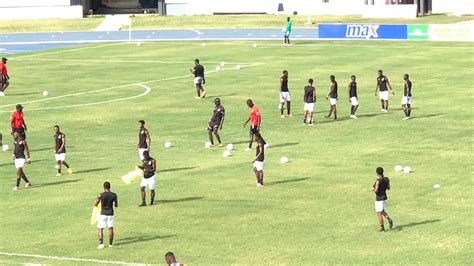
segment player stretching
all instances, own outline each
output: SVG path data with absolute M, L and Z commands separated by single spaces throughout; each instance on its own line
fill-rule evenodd
M 259 132 L 260 128 L 261 121 L 261 117 L 259 108 L 255 105 L 251 99 L 247 99 L 247 105 L 249 108 L 249 118 L 244 122 L 243 127 L 245 128 L 248 123 L 250 122 L 249 143 L 248 147 L 245 151 L 250 151 L 252 147 L 252 142 L 253 144 L 255 134 Z
M 146 206 L 146 194 L 145 190 L 147 186 L 149 187 L 151 200 L 150 201 L 150 205 L 154 205 L 155 191 L 155 182 L 156 160 L 150 156 L 148 151 L 144 151 L 143 155 L 144 157 L 142 166 L 137 166 L 144 171 L 143 177 L 140 184 L 140 187 L 142 202 L 139 206 L 140 207 Z
M 213 134 L 214 134 L 218 142 L 217 146 L 223 146 L 220 137 L 218 133 L 218 130 L 222 130 L 223 125 L 224 121 L 225 110 L 223 106 L 222 106 L 219 98 L 214 99 L 215 107 L 211 119 L 208 124 L 208 129 L 209 139 L 211 143 L 212 146 L 216 146 L 214 145 Z
M 186 266 L 186 264 L 180 263 L 177 262 L 174 254 L 172 253 L 174 252 L 167 252 L 165 255 L 165 261 L 167 265 L 172 266 Z
M 331 75 L 330 78 L 331 84 L 332 82 L 329 94 L 326 97 L 326 99 L 329 99 L 330 103 L 330 110 L 328 116 L 326 116 L 326 118 L 330 118 L 332 113 L 334 113 L 334 120 L 337 120 L 337 111 L 336 106 L 338 94 L 338 87 L 337 82 L 334 75 Z
M 9 77 L 6 65 L 8 59 L 4 57 L 3 57 L 1 62 L 0 65 L 0 96 L 4 96 L 4 93 L 7 88 L 9 85 L 9 81 L 10 77 Z
M 11 115 L 10 120 L 11 122 L 12 134 L 15 132 L 19 132 L 23 139 L 26 140 L 26 135 L 27 127 L 25 122 L 24 119 L 22 109 L 23 111 L 23 106 L 17 103 L 16 107 L 16 111 L 12 112 Z
M 351 80 L 348 85 L 349 102 L 351 103 L 351 113 L 350 118 L 355 119 L 357 119 L 356 113 L 358 106 L 357 86 L 356 77 L 357 76 L 353 75 L 351 76 Z
M 403 120 L 407 120 L 410 119 L 411 115 L 411 99 L 412 93 L 411 95 L 412 87 L 412 83 L 409 79 L 409 75 L 408 74 L 404 74 L 405 85 L 404 86 L 404 95 L 402 99 L 402 108 L 405 114 L 405 118 L 403 118 Z
M 292 116 L 291 113 L 291 100 L 290 93 L 288 87 L 288 71 L 284 69 L 282 74 L 283 74 L 280 79 L 280 103 L 279 107 L 281 112 L 281 117 L 284 118 L 284 111 L 285 101 L 287 105 L 287 114 L 290 118 Z
M 63 164 L 68 170 L 68 173 L 71 174 L 73 173 L 72 169 L 69 166 L 65 160 L 66 156 L 66 137 L 60 130 L 58 125 L 54 125 L 54 142 L 55 158 L 57 165 L 57 176 L 61 176 L 61 168 Z
M 192 70 L 191 68 L 190 70 L 193 75 L 194 73 L 194 82 L 197 94 L 197 99 L 202 98 L 204 98 L 206 93 L 202 85 L 205 84 L 204 69 L 204 68 L 200 63 L 199 59 L 195 59 L 195 65 Z
M 292 24 L 290 18 L 291 17 L 287 17 L 287 20 L 285 24 L 284 39 L 284 44 L 286 45 L 290 45 L 290 39 L 289 39 L 291 32 Z
M 389 228 L 392 229 L 393 227 L 393 221 L 385 211 L 386 205 L 387 196 L 386 194 L 386 190 L 390 190 L 390 183 L 389 178 L 384 176 L 384 170 L 381 166 L 376 169 L 377 178 L 373 186 L 373 190 L 376 195 L 375 207 L 377 214 L 378 220 L 380 227 L 380 231 L 383 232 L 385 231 L 383 217 L 387 219 L 389 224 Z
M 151 139 L 150 135 L 148 131 L 145 127 L 145 122 L 144 120 L 140 120 L 138 121 L 139 133 L 139 141 L 137 145 L 137 146 L 139 158 L 141 160 L 145 159 L 143 155 L 144 151 L 149 151 L 151 147 Z
M 256 133 L 255 136 L 255 141 L 257 142 L 256 153 L 256 158 L 252 161 L 253 165 L 253 169 L 256 176 L 257 182 L 257 187 L 262 189 L 263 185 L 263 181 L 264 175 L 263 171 L 264 159 L 265 142 L 261 136 L 260 133 Z
M 395 95 L 394 91 L 393 91 L 388 79 L 384 74 L 383 76 L 383 71 L 378 69 L 377 86 L 376 84 L 375 96 L 377 96 L 377 91 L 382 107 L 381 112 L 388 113 L 388 109 L 389 101 L 388 103 L 389 98 L 389 94 L 388 89 L 392 92 L 393 95 Z
M 26 161 L 29 165 L 31 163 L 30 158 L 30 154 L 27 142 L 25 139 L 23 139 L 19 132 L 15 131 L 13 134 L 14 140 L 13 151 L 12 156 L 17 170 L 16 185 L 13 190 L 15 191 L 19 189 L 20 180 L 22 179 L 26 182 L 25 187 L 31 187 L 31 183 L 27 178 L 25 174 L 23 168 Z M 26 156 L 24 155 L 26 151 Z
M 311 126 L 313 125 L 313 119 L 314 105 L 316 101 L 316 92 L 314 87 L 313 86 L 313 79 L 309 79 L 308 81 L 308 85 L 304 87 L 304 122 L 303 126 L 307 124 Z
M 111 248 L 113 244 L 114 234 L 113 228 L 114 226 L 114 205 L 116 209 L 118 206 L 118 198 L 116 194 L 110 191 L 111 186 L 109 182 L 105 181 L 103 185 L 104 191 L 103 193 L 100 193 L 95 202 L 95 208 L 101 203 L 101 212 L 97 220 L 97 226 L 98 230 L 99 242 L 98 249 L 104 249 L 103 239 L 104 233 L 104 229 L 106 225 L 109 230 L 109 248 Z

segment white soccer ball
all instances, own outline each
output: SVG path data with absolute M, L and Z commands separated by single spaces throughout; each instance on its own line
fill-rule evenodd
M 166 148 L 170 148 L 172 145 L 173 144 L 169 141 L 167 141 L 164 143 L 164 147 Z
M 439 189 L 440 187 L 440 185 L 438 184 L 434 184 L 433 187 L 435 189 Z
M 219 67 L 218 65 L 215 69 L 216 72 L 220 71 L 221 69 L 220 65 Z
M 256 48 L 257 47 L 257 43 L 253 43 L 253 47 Z
M 237 65 L 235 68 L 238 70 L 242 69 L 241 68 L 241 65 Z
M 206 148 L 210 148 L 212 144 L 210 143 L 212 142 L 207 141 L 206 143 L 205 141 L 204 147 Z
M 268 143 L 264 145 L 265 150 L 266 149 L 270 146 L 269 145 Z
M 140 45 L 141 47 L 141 42 L 139 42 L 135 44 L 139 47 Z
M 227 157 L 231 156 L 231 152 L 227 150 L 223 152 L 223 157 L 227 158 Z
M 202 43 L 201 46 L 204 47 L 206 46 L 206 43 Z
M 55 169 L 59 169 L 59 165 L 58 167 L 57 163 L 54 167 Z
M 225 62 L 223 60 L 220 64 L 221 67 L 224 67 L 225 66 Z
M 47 91 L 43 91 L 42 94 L 44 97 L 48 96 L 49 93 Z
M 229 151 L 233 150 L 234 147 L 233 144 L 229 143 L 227 146 L 227 150 Z
M 406 174 L 408 174 L 412 172 L 412 171 L 411 167 L 407 166 L 406 165 L 403 169 L 403 172 Z
M 9 147 L 7 144 L 5 144 L 2 146 L 2 150 L 5 152 L 8 151 Z
M 403 166 L 399 165 L 396 165 L 394 168 L 394 169 L 396 172 L 400 172 L 403 171 Z
M 283 164 L 288 163 L 289 159 L 287 157 L 283 156 L 282 158 L 281 156 L 280 162 Z

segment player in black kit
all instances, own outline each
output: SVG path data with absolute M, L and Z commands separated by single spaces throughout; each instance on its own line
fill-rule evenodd
M 254 160 L 252 161 L 253 165 L 254 172 L 256 176 L 257 182 L 257 187 L 262 189 L 263 185 L 263 181 L 264 175 L 263 171 L 264 159 L 265 142 L 259 132 L 258 134 L 258 131 L 255 135 L 255 140 L 257 143 L 256 152 L 256 156 Z
M 68 173 L 71 174 L 74 172 L 72 170 L 65 160 L 66 156 L 66 136 L 60 130 L 59 126 L 55 124 L 54 129 L 54 144 L 55 158 L 57 165 L 56 164 L 57 172 L 57 176 L 61 176 L 61 168 L 63 164 L 68 170 Z
M 195 59 L 195 65 L 192 70 L 191 68 L 190 70 L 191 72 L 194 76 L 194 82 L 197 94 L 197 98 L 204 98 L 206 93 L 202 85 L 205 84 L 204 69 L 204 68 L 200 63 L 199 59 Z
M 21 135 L 18 131 L 13 131 L 14 142 L 12 158 L 14 159 L 15 166 L 17 170 L 16 185 L 13 190 L 15 191 L 19 189 L 20 180 L 22 179 L 26 182 L 25 187 L 31 187 L 31 183 L 27 178 L 23 169 L 25 162 L 29 164 L 31 163 L 30 158 L 30 154 L 27 142 Z M 26 156 L 24 155 L 26 151 Z
M 99 240 L 99 244 L 98 249 L 103 249 L 104 247 L 103 241 L 104 229 L 107 226 L 109 230 L 109 247 L 111 248 L 113 244 L 114 234 L 114 229 L 113 231 L 114 223 L 114 205 L 116 209 L 118 206 L 118 198 L 116 194 L 110 191 L 111 186 L 109 182 L 107 181 L 103 183 L 104 192 L 99 194 L 95 202 L 95 208 L 101 203 L 101 212 L 97 219 L 97 224 Z
M 280 79 L 280 103 L 279 108 L 281 112 L 281 117 L 284 118 L 284 110 L 285 102 L 287 105 L 287 113 L 288 117 L 291 117 L 291 98 L 288 86 L 288 72 L 287 70 L 283 70 L 282 75 Z
M 145 122 L 144 120 L 140 120 L 138 121 L 139 133 L 139 140 L 137 146 L 138 151 L 139 155 L 139 159 L 142 160 L 144 159 L 143 154 L 144 151 L 150 151 L 151 145 L 151 138 L 149 132 L 145 127 Z
M 309 79 L 308 81 L 308 85 L 304 87 L 304 125 L 308 124 L 308 125 L 312 126 L 314 121 L 313 120 L 314 105 L 316 101 L 316 92 L 314 87 L 313 86 L 313 79 Z
M 404 74 L 405 85 L 404 86 L 404 93 L 402 99 L 402 108 L 405 114 L 405 118 L 403 118 L 403 120 L 407 120 L 410 119 L 411 115 L 411 104 L 412 98 L 411 100 L 412 94 L 412 83 L 409 78 L 409 76 L 408 74 Z
M 156 182 L 155 178 L 156 166 L 156 160 L 150 156 L 148 151 L 146 151 L 142 154 L 144 155 L 143 163 L 141 166 L 137 166 L 144 171 L 142 181 L 141 179 L 140 188 L 142 203 L 138 206 L 142 207 L 146 206 L 146 194 L 145 190 L 147 186 L 149 187 L 151 200 L 150 201 L 150 205 L 154 205 L 155 191 L 155 186 Z
M 357 119 L 356 113 L 359 103 L 358 104 L 357 86 L 356 77 L 357 76 L 353 75 L 351 76 L 351 80 L 348 85 L 349 102 L 351 103 L 351 111 L 350 118 L 355 119 Z
M 385 231 L 383 218 L 385 217 L 388 221 L 390 230 L 393 228 L 393 221 L 385 210 L 386 206 L 387 195 L 386 194 L 386 190 L 390 190 L 390 182 L 389 178 L 384 176 L 384 170 L 381 166 L 376 169 L 377 178 L 373 186 L 373 190 L 376 195 L 375 207 L 377 214 L 378 220 L 380 227 L 380 231 L 383 232 Z
M 393 90 L 387 77 L 384 75 L 382 70 L 378 70 L 377 85 L 376 84 L 375 96 L 377 96 L 377 91 L 382 107 L 381 112 L 386 113 L 388 113 L 388 109 L 389 101 L 388 103 L 389 97 L 388 89 L 389 90 L 391 91 L 394 96 L 395 94 Z
M 216 98 L 214 101 L 215 106 L 212 117 L 211 118 L 208 124 L 208 129 L 209 139 L 211 143 L 211 146 L 215 146 L 217 145 L 214 145 L 213 134 L 214 134 L 218 142 L 218 146 L 223 146 L 220 137 L 218 133 L 218 130 L 222 130 L 223 125 L 224 121 L 225 111 L 224 107 L 221 104 L 220 98 Z
M 331 84 L 330 91 L 326 97 L 326 99 L 329 99 L 330 103 L 330 109 L 329 114 L 325 117 L 327 118 L 331 118 L 332 113 L 334 113 L 334 120 L 337 120 L 337 111 L 336 106 L 338 95 L 338 85 L 334 75 L 331 75 L 330 78 Z

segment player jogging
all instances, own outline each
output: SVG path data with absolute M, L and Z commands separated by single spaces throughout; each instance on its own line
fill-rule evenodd
M 57 165 L 57 176 L 61 176 L 61 168 L 63 164 L 68 170 L 68 173 L 71 174 L 74 172 L 72 170 L 65 160 L 66 156 L 66 138 L 65 134 L 61 132 L 59 126 L 55 124 L 54 129 L 54 144 L 55 158 Z
M 334 113 L 334 120 L 337 120 L 337 111 L 336 106 L 338 94 L 338 85 L 334 75 L 331 75 L 330 77 L 331 85 L 330 90 L 327 96 L 326 95 L 326 99 L 329 99 L 330 103 L 330 109 L 329 114 L 325 117 L 327 118 L 331 118 L 332 113 Z
M 290 45 L 290 39 L 289 39 L 291 32 L 292 28 L 292 24 L 290 18 L 291 17 L 287 17 L 286 24 L 285 22 L 284 35 L 284 44 L 286 45 Z
M 247 99 L 247 105 L 249 108 L 249 118 L 244 122 L 243 127 L 245 128 L 248 123 L 250 122 L 249 143 L 248 147 L 245 151 L 250 151 L 252 147 L 252 142 L 253 144 L 255 134 L 259 132 L 261 123 L 261 116 L 259 108 L 255 105 L 251 99 Z
M 30 157 L 30 153 L 28 145 L 26 140 L 22 138 L 19 132 L 15 131 L 13 134 L 14 140 L 12 157 L 14 161 L 17 170 L 16 185 L 13 189 L 14 191 L 19 190 L 19 185 L 22 178 L 25 182 L 25 188 L 29 187 L 33 184 L 27 179 L 23 169 L 25 162 L 29 164 L 31 163 Z M 24 155 L 26 151 L 26 156 Z
M 12 112 L 10 118 L 12 131 L 12 135 L 15 132 L 19 132 L 23 139 L 26 140 L 26 135 L 27 127 L 25 122 L 24 119 L 22 109 L 23 111 L 23 106 L 19 104 L 16 105 L 16 110 Z
M 165 261 L 167 265 L 172 266 L 186 266 L 186 264 L 180 263 L 177 262 L 174 254 L 172 253 L 174 252 L 167 252 L 165 255 Z
M 394 91 L 393 91 L 388 79 L 384 74 L 383 76 L 383 71 L 378 69 L 377 86 L 376 84 L 375 96 L 377 96 L 377 91 L 382 107 L 381 112 L 388 113 L 389 97 L 389 90 L 391 91 L 393 95 L 395 95 Z
M 140 120 L 138 121 L 139 133 L 139 140 L 137 146 L 139 158 L 141 160 L 145 159 L 143 155 L 144 151 L 149 151 L 151 147 L 151 138 L 149 132 L 145 127 L 145 122 L 144 120 Z
M 4 96 L 5 91 L 9 85 L 9 81 L 10 77 L 9 77 L 6 65 L 8 59 L 4 57 L 1 59 L 0 68 L 0 96 Z
M 113 231 L 114 223 L 114 207 L 117 208 L 118 206 L 118 198 L 116 194 L 110 191 L 111 186 L 109 182 L 107 181 L 103 183 L 104 193 L 100 193 L 95 202 L 95 208 L 101 203 L 101 211 L 98 217 L 97 222 L 99 241 L 98 249 L 104 249 L 103 239 L 104 233 L 104 229 L 106 225 L 109 230 L 109 248 L 111 248 L 113 244 L 114 234 L 114 229 Z
M 256 133 L 255 136 L 255 140 L 257 143 L 256 152 L 256 156 L 254 160 L 252 161 L 253 165 L 253 169 L 256 176 L 257 182 L 257 187 L 262 189 L 263 185 L 263 181 L 264 175 L 263 171 L 264 159 L 265 142 L 261 136 L 260 133 Z
M 308 125 L 312 126 L 314 121 L 313 120 L 314 105 L 316 101 L 316 92 L 314 87 L 313 86 L 313 79 L 308 79 L 308 84 L 304 89 L 304 125 L 308 124 Z
M 350 118 L 355 119 L 357 119 L 356 113 L 359 103 L 358 104 L 357 87 L 356 77 L 357 76 L 353 75 L 351 76 L 351 80 L 348 85 L 349 102 L 351 103 L 351 111 Z
M 150 156 L 148 151 L 144 151 L 143 155 L 144 157 L 142 166 L 137 166 L 144 171 L 143 173 L 143 177 L 140 183 L 140 190 L 141 194 L 142 202 L 138 207 L 142 207 L 146 206 L 146 194 L 145 190 L 147 186 L 150 190 L 150 195 L 151 199 L 150 201 L 150 205 L 154 205 L 155 191 L 155 186 L 156 182 L 155 180 L 156 164 L 156 160 Z
M 373 186 L 373 190 L 376 195 L 375 207 L 377 214 L 378 220 L 380 227 L 380 233 L 385 231 L 383 218 L 385 217 L 388 221 L 390 230 L 393 228 L 393 221 L 385 211 L 387 198 L 386 191 L 390 189 L 390 182 L 389 178 L 384 176 L 384 170 L 381 166 L 376 169 L 377 178 Z
M 214 145 L 213 134 L 214 134 L 218 142 L 217 146 L 223 146 L 220 137 L 218 133 L 218 130 L 222 130 L 223 125 L 224 121 L 225 111 L 224 107 L 222 106 L 219 97 L 214 100 L 215 107 L 211 118 L 208 124 L 208 129 L 209 139 L 211 143 L 211 146 L 216 146 Z
M 409 74 L 404 74 L 405 85 L 404 86 L 404 94 L 402 98 L 402 108 L 405 114 L 405 118 L 403 118 L 403 120 L 407 120 L 410 119 L 411 115 L 411 104 L 412 98 L 411 100 L 412 94 L 411 95 L 412 89 L 412 83 L 409 78 Z
M 204 98 L 206 93 L 202 85 L 205 84 L 204 69 L 204 68 L 200 63 L 199 59 L 195 59 L 195 65 L 192 70 L 191 68 L 190 70 L 191 72 L 194 76 L 194 82 L 197 94 L 197 99 L 202 98 Z
M 287 105 L 287 114 L 290 118 L 292 116 L 291 113 L 291 99 L 289 90 L 288 85 L 288 72 L 287 70 L 283 70 L 282 75 L 280 79 L 280 103 L 279 108 L 281 112 L 281 117 L 284 118 L 284 111 L 285 101 Z

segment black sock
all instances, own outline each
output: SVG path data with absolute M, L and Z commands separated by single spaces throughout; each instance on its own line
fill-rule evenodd
M 29 181 L 26 176 L 27 175 L 23 175 L 22 178 L 26 183 L 29 183 Z
M 57 172 L 60 174 L 61 174 L 61 168 L 58 168 Z
M 155 196 L 155 192 L 153 191 L 152 191 L 150 196 L 151 196 L 150 206 L 151 205 L 153 205 Z
M 411 109 L 412 108 L 408 109 L 407 114 L 408 117 L 412 116 L 411 115 Z
M 64 162 L 61 163 L 67 168 L 70 168 L 68 164 L 64 161 Z
M 99 239 L 99 244 L 103 245 L 101 244 L 103 244 L 103 239 Z
M 284 109 L 282 108 L 279 110 L 281 111 L 281 115 L 285 114 L 284 113 Z
M 110 238 L 109 241 L 109 245 L 113 245 L 113 238 Z
M 18 178 L 16 181 L 16 187 L 19 187 L 20 181 L 21 179 Z
M 287 114 L 290 115 L 291 113 L 291 103 L 289 102 L 287 102 Z

